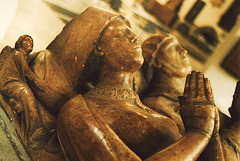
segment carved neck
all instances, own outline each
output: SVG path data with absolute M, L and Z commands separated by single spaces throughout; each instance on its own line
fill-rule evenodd
M 103 65 L 100 69 L 99 76 L 99 83 L 98 81 L 97 87 L 105 86 L 106 87 L 116 87 L 124 89 L 132 90 L 133 88 L 133 83 L 132 85 L 133 79 L 133 73 L 124 71 L 125 70 L 119 70 L 117 71 L 113 69 L 106 67 L 108 66 Z
M 176 93 L 183 93 L 184 86 L 185 82 L 185 76 L 182 76 L 170 74 L 164 70 L 162 69 L 158 69 L 154 68 L 153 73 L 153 77 L 150 83 L 152 84 L 149 86 L 154 86 L 152 87 L 160 92 L 172 92 L 174 91 Z
M 85 94 L 85 96 L 92 96 L 96 97 L 97 96 L 102 97 L 106 99 L 110 98 L 111 99 L 121 100 L 124 101 L 131 102 L 135 104 L 141 109 L 146 110 L 144 111 L 150 112 L 148 108 L 144 105 L 142 103 L 138 95 L 138 94 L 133 91 L 133 83 L 132 85 L 133 79 L 133 73 L 122 70 L 116 70 L 112 68 L 107 65 L 102 65 L 99 72 L 99 81 L 98 83 L 92 90 Z
M 134 104 L 139 108 L 145 110 L 146 112 L 150 112 L 148 108 L 143 104 L 142 103 L 137 93 L 135 93 L 132 89 L 132 83 L 126 83 L 128 82 L 132 82 L 132 73 L 118 72 L 114 72 L 116 73 L 112 75 L 104 74 L 101 75 L 99 83 L 91 90 L 84 95 L 86 96 L 95 97 L 93 98 L 99 97 L 105 99 L 110 99 L 123 101 L 128 102 L 130 102 Z

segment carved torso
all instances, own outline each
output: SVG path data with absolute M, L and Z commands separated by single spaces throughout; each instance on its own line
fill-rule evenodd
M 146 158 L 150 156 L 164 148 L 176 142 L 182 137 L 179 132 L 176 124 L 170 119 L 160 114 L 155 112 L 149 108 L 138 102 L 139 98 L 132 95 L 136 95 L 131 90 L 132 96 L 123 95 L 113 92 L 105 92 L 101 93 L 98 91 L 97 93 L 93 92 L 87 93 L 84 97 L 90 110 L 94 108 L 103 118 L 107 123 L 129 148 L 133 150 L 136 154 L 142 158 Z M 129 93 L 129 91 L 124 91 L 121 93 Z M 91 93 L 95 93 L 97 95 L 91 95 Z

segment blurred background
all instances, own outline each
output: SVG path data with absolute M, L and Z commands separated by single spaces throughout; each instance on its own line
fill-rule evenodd
M 149 36 L 155 33 L 162 32 L 171 33 L 176 36 L 183 47 L 188 50 L 190 59 L 193 69 L 204 72 L 211 81 L 216 104 L 225 114 L 229 115 L 228 109 L 231 105 L 236 83 L 240 78 L 240 18 L 239 14 L 240 10 L 240 0 L 90 0 L 0 0 L 0 51 L 5 45 L 13 46 L 20 35 L 27 34 L 31 35 L 34 40 L 34 52 L 44 50 L 48 45 L 62 29 L 65 24 L 75 16 L 83 11 L 89 6 L 95 5 L 100 7 L 120 13 L 130 20 L 133 30 L 140 38 L 140 42 L 144 41 Z

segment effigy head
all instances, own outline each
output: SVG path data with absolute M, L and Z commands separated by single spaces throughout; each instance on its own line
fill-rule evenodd
M 89 58 L 92 53 L 98 53 L 96 46 L 101 38 L 103 32 L 104 32 L 111 22 L 118 20 L 124 23 L 130 27 L 130 23 L 122 16 L 118 14 L 114 13 L 95 7 L 90 7 L 70 21 L 63 29 L 61 33 L 50 43 L 47 49 L 54 53 L 57 61 L 65 74 L 71 85 L 74 86 L 77 82 L 86 64 L 86 61 L 89 59 L 96 60 L 93 58 Z
M 143 42 L 142 47 L 143 55 L 145 60 L 144 69 L 146 71 L 152 66 L 156 68 L 161 69 L 163 70 L 169 74 L 173 75 L 186 76 L 191 70 L 191 66 L 189 60 L 186 56 L 187 52 L 186 50 L 182 48 L 178 41 L 174 36 L 169 34 L 161 33 L 162 34 L 158 34 L 151 36 Z
M 107 70 L 106 68 L 103 69 L 107 72 L 111 72 L 109 71 L 115 72 L 119 71 L 134 72 L 139 69 L 142 65 L 144 59 L 143 59 L 141 47 L 138 41 L 138 36 L 133 32 L 129 26 L 125 24 L 120 20 L 116 20 L 109 24 L 109 25 L 103 33 L 99 42 L 97 46 L 97 49 L 102 53 L 101 64 L 100 66 L 104 65 L 107 66 Z
M 31 36 L 27 35 L 23 35 L 19 37 L 15 44 L 15 49 L 20 49 L 20 48 L 24 50 L 24 52 L 25 50 L 27 54 L 31 52 L 33 49 L 33 40 Z

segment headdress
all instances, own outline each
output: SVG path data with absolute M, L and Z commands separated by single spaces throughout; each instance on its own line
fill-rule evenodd
M 80 74 L 87 60 L 89 55 L 101 37 L 101 36 L 104 31 L 113 20 L 120 20 L 124 23 L 130 27 L 130 23 L 122 16 L 118 14 L 114 13 L 95 7 L 90 7 L 70 21 L 63 29 L 61 33 L 53 40 L 47 48 L 49 50 L 56 54 L 56 59 L 70 83 L 73 87 L 75 85 L 80 76 Z

